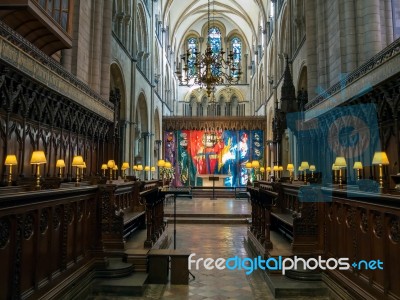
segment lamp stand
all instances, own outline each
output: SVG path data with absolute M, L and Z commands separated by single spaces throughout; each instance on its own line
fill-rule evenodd
M 12 184 L 12 166 L 10 163 L 9 168 L 9 175 L 8 182 L 8 186 L 11 186 Z
M 109 178 L 111 182 L 113 179 L 113 173 L 112 175 L 113 171 L 111 167 L 110 170 L 110 178 Z
M 290 180 L 289 178 L 291 184 L 293 181 L 293 171 L 289 171 L 290 173 Z
M 313 173 L 313 171 L 311 171 L 311 178 L 314 178 Z
M 76 186 L 79 186 L 79 169 L 80 168 L 76 167 Z
M 37 164 L 37 170 L 36 174 L 37 178 L 36 185 L 36 189 L 40 190 L 40 166 L 41 165 Z
M 106 172 L 105 174 L 106 170 L 104 168 L 103 170 L 103 177 L 107 176 L 106 175 Z
M 382 164 L 379 164 L 379 188 L 381 193 L 383 193 L 383 177 Z
M 306 171 L 305 169 L 304 171 L 304 176 L 303 174 L 304 178 L 303 177 L 304 180 L 304 184 L 307 184 Z
M 342 172 L 340 167 L 339 172 L 339 188 L 342 188 Z
M 360 169 L 357 169 L 357 180 L 360 180 Z

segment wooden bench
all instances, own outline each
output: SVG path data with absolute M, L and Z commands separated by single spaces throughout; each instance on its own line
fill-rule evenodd
M 131 234 L 138 229 L 143 228 L 145 224 L 145 211 L 141 211 L 139 212 L 130 212 L 124 213 L 124 222 L 123 237 L 126 238 Z
M 291 241 L 293 241 L 293 218 L 291 213 L 273 212 L 275 211 L 271 212 L 271 229 L 281 233 L 283 235 Z

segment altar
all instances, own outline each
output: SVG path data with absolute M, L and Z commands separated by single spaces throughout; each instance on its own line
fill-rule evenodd
M 233 175 L 225 174 L 196 174 L 196 178 L 195 183 L 196 181 L 196 186 L 211 187 L 215 186 L 216 187 L 224 187 L 225 185 L 225 179 L 232 176 Z M 197 185 L 197 178 L 201 178 L 202 180 L 202 185 Z

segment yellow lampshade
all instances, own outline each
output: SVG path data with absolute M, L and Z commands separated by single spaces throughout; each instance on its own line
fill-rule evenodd
M 332 166 L 332 170 L 335 171 L 339 170 L 339 167 L 334 164 L 336 163 L 333 163 Z
M 172 168 L 172 166 L 171 162 L 166 161 L 164 167 L 167 168 Z
M 128 162 L 123 162 L 122 167 L 121 165 L 121 170 L 125 170 L 129 168 L 130 167 Z
M 32 154 L 31 160 L 30 162 L 31 164 L 35 164 L 40 165 L 38 164 L 43 164 L 47 163 L 46 157 L 44 151 L 34 151 Z
M 334 162 L 335 166 L 336 166 L 340 168 L 343 168 L 347 166 L 347 165 L 346 161 L 344 157 L 336 157 L 335 164 Z
M 250 162 L 248 162 L 245 164 L 245 168 L 250 169 L 252 168 L 252 163 Z
M 77 167 L 82 169 L 86 168 L 86 164 L 84 161 L 82 165 L 78 165 Z
M 292 164 L 288 164 L 287 167 L 288 172 L 289 171 L 293 171 L 294 169 L 294 165 Z
M 152 173 L 153 172 L 155 171 L 155 167 L 153 165 L 151 168 Z
M 6 159 L 4 164 L 7 165 L 17 165 L 17 160 L 16 155 L 7 155 Z
M 301 163 L 301 167 L 304 172 L 306 170 L 309 169 L 309 163 L 306 161 L 302 161 Z
M 377 164 L 388 165 L 389 163 L 389 161 L 386 152 L 375 152 L 373 157 L 372 164 L 376 165 Z
M 75 166 L 80 166 L 84 164 L 83 157 L 81 156 L 74 156 L 73 159 L 72 164 L 70 165 Z
M 118 170 L 118 166 L 116 164 L 113 168 L 114 171 Z
M 101 169 L 103 170 L 107 170 L 108 168 L 107 164 L 102 164 Z
M 273 171 L 279 171 L 279 166 L 273 166 Z
M 134 165 L 133 168 L 134 171 L 137 171 L 138 170 L 138 166 L 136 165 Z
M 267 167 L 266 170 L 266 171 L 270 172 L 271 171 L 271 167 Z
M 303 171 L 302 167 L 300 165 L 298 168 L 298 171 Z
M 309 170 L 312 171 L 316 171 L 316 166 L 314 165 L 310 165 L 310 166 Z
M 354 164 L 353 169 L 363 169 L 363 167 L 362 162 L 358 161 L 357 160 Z
M 143 165 L 138 165 L 137 168 L 138 171 L 143 171 Z
M 144 171 L 150 171 L 150 166 L 145 166 Z
M 254 159 L 251 163 L 251 167 L 256 169 L 260 168 L 260 166 L 259 161 L 255 160 Z
M 265 172 L 265 168 L 264 167 L 260 167 L 260 172 L 263 173 Z
M 278 166 L 278 171 L 283 171 L 283 169 L 284 171 L 283 166 Z
M 65 163 L 66 162 L 62 159 L 58 159 L 56 163 L 56 167 L 63 168 L 66 166 Z
M 108 168 L 113 169 L 115 166 L 115 161 L 113 160 L 109 160 L 107 164 Z
M 158 167 L 164 167 L 166 162 L 164 161 L 166 160 L 162 160 L 162 159 L 158 161 L 157 164 Z

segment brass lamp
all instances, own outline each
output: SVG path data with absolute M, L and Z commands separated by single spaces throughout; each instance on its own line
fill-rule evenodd
M 12 184 L 12 167 L 13 165 L 17 165 L 17 160 L 16 155 L 8 155 L 7 154 L 6 159 L 4 164 L 9 166 L 9 170 L 8 185 L 11 186 Z
M 102 171 L 103 169 L 103 177 L 107 176 L 106 175 L 106 171 L 108 168 L 107 164 L 102 164 L 101 169 Z
M 116 163 L 112 170 L 115 172 L 115 176 L 114 174 L 115 180 L 118 180 L 118 167 Z
M 307 170 L 309 169 L 309 163 L 306 161 L 302 161 L 301 163 L 301 167 L 304 173 L 304 183 L 307 184 L 306 171 Z
M 336 166 L 334 162 L 332 165 L 332 170 L 334 173 L 334 183 L 337 183 L 338 180 L 337 175 L 337 171 L 339 171 L 339 167 Z
M 123 178 L 125 181 L 126 177 L 126 171 L 129 167 L 130 169 L 129 163 L 127 162 L 123 162 L 122 167 L 121 165 L 121 169 L 123 172 Z
M 265 167 L 264 169 L 264 167 L 260 167 L 260 171 L 262 174 L 262 180 L 264 180 Z
M 115 161 L 113 160 L 109 160 L 107 164 L 107 165 L 110 170 L 109 173 L 110 171 L 110 181 L 112 181 L 113 177 L 113 169 L 115 166 Z
M 303 170 L 301 166 L 299 166 L 298 169 L 299 172 L 298 177 L 298 181 L 300 181 L 300 177 Z
M 266 169 L 267 174 L 266 175 L 267 180 L 268 178 L 268 177 L 271 172 L 271 167 L 268 166 Z
M 30 163 L 36 165 L 36 175 L 37 179 L 36 186 L 37 189 L 40 189 L 40 164 L 44 164 L 48 162 L 47 161 L 44 151 L 34 151 L 32 154 L 31 160 Z
M 258 176 L 258 172 L 257 171 L 260 167 L 259 161 L 255 160 L 254 159 L 251 163 L 252 167 L 254 170 L 254 172 L 257 178 L 255 179 L 259 180 Z
M 386 152 L 375 152 L 373 157 L 372 164 L 375 165 L 379 165 L 379 178 L 380 192 L 383 192 L 383 175 L 382 166 L 384 165 L 388 165 L 389 163 L 389 161 Z
M 142 174 L 140 172 L 143 171 L 143 165 L 139 164 L 138 166 L 137 164 L 137 171 L 139 171 L 139 175 L 138 177 L 140 178 L 140 174 Z
M 288 164 L 287 167 L 288 172 L 289 171 L 290 177 L 290 181 L 292 184 L 293 179 L 293 175 L 292 177 L 294 169 L 294 165 L 292 164 Z
M 361 179 L 360 178 L 360 170 L 364 168 L 363 167 L 362 162 L 358 161 L 357 160 L 354 164 L 353 169 L 357 170 L 357 180 Z
M 248 177 L 247 179 L 247 183 L 248 185 L 250 181 L 251 183 L 251 178 L 250 173 L 252 168 L 252 164 L 251 162 L 247 162 L 245 165 L 246 170 L 247 168 L 247 173 Z
M 273 166 L 273 172 L 274 176 L 273 174 L 275 180 L 279 179 L 278 175 L 279 176 L 278 172 L 279 170 L 279 166 Z
M 151 166 L 152 179 L 154 180 L 154 176 L 155 168 L 154 166 Z
M 84 165 L 83 157 L 81 156 L 75 156 L 74 155 L 73 160 L 71 165 L 76 167 L 76 186 L 79 186 L 79 167 Z
M 134 165 L 133 167 L 135 178 L 137 176 L 136 171 L 137 173 L 137 165 Z
M 346 168 L 347 166 L 347 165 L 346 161 L 344 157 L 336 157 L 336 158 L 334 165 L 339 168 L 339 188 L 342 188 L 342 168 Z
M 284 170 L 283 166 L 278 166 L 279 177 L 282 178 L 283 174 L 283 170 Z
M 159 161 L 158 159 L 157 165 L 159 169 L 159 175 L 161 175 L 163 183 L 163 187 L 165 184 L 165 175 L 164 177 L 165 169 L 165 160 L 161 159 Z
M 84 170 L 85 168 L 86 170 L 86 164 L 84 161 L 83 164 L 80 166 L 77 167 L 81 170 L 80 178 L 81 182 L 83 180 Z
M 150 178 L 150 166 L 146 166 L 144 167 L 145 175 L 148 175 L 147 180 L 151 179 Z
M 311 173 L 311 178 L 314 178 L 313 173 L 314 172 L 316 171 L 316 166 L 314 165 L 310 165 L 309 171 L 310 169 Z
M 62 168 L 65 168 L 66 164 L 65 166 L 65 162 L 64 159 L 58 159 L 56 163 L 56 167 L 59 168 L 59 175 L 58 173 L 59 178 L 62 178 Z

